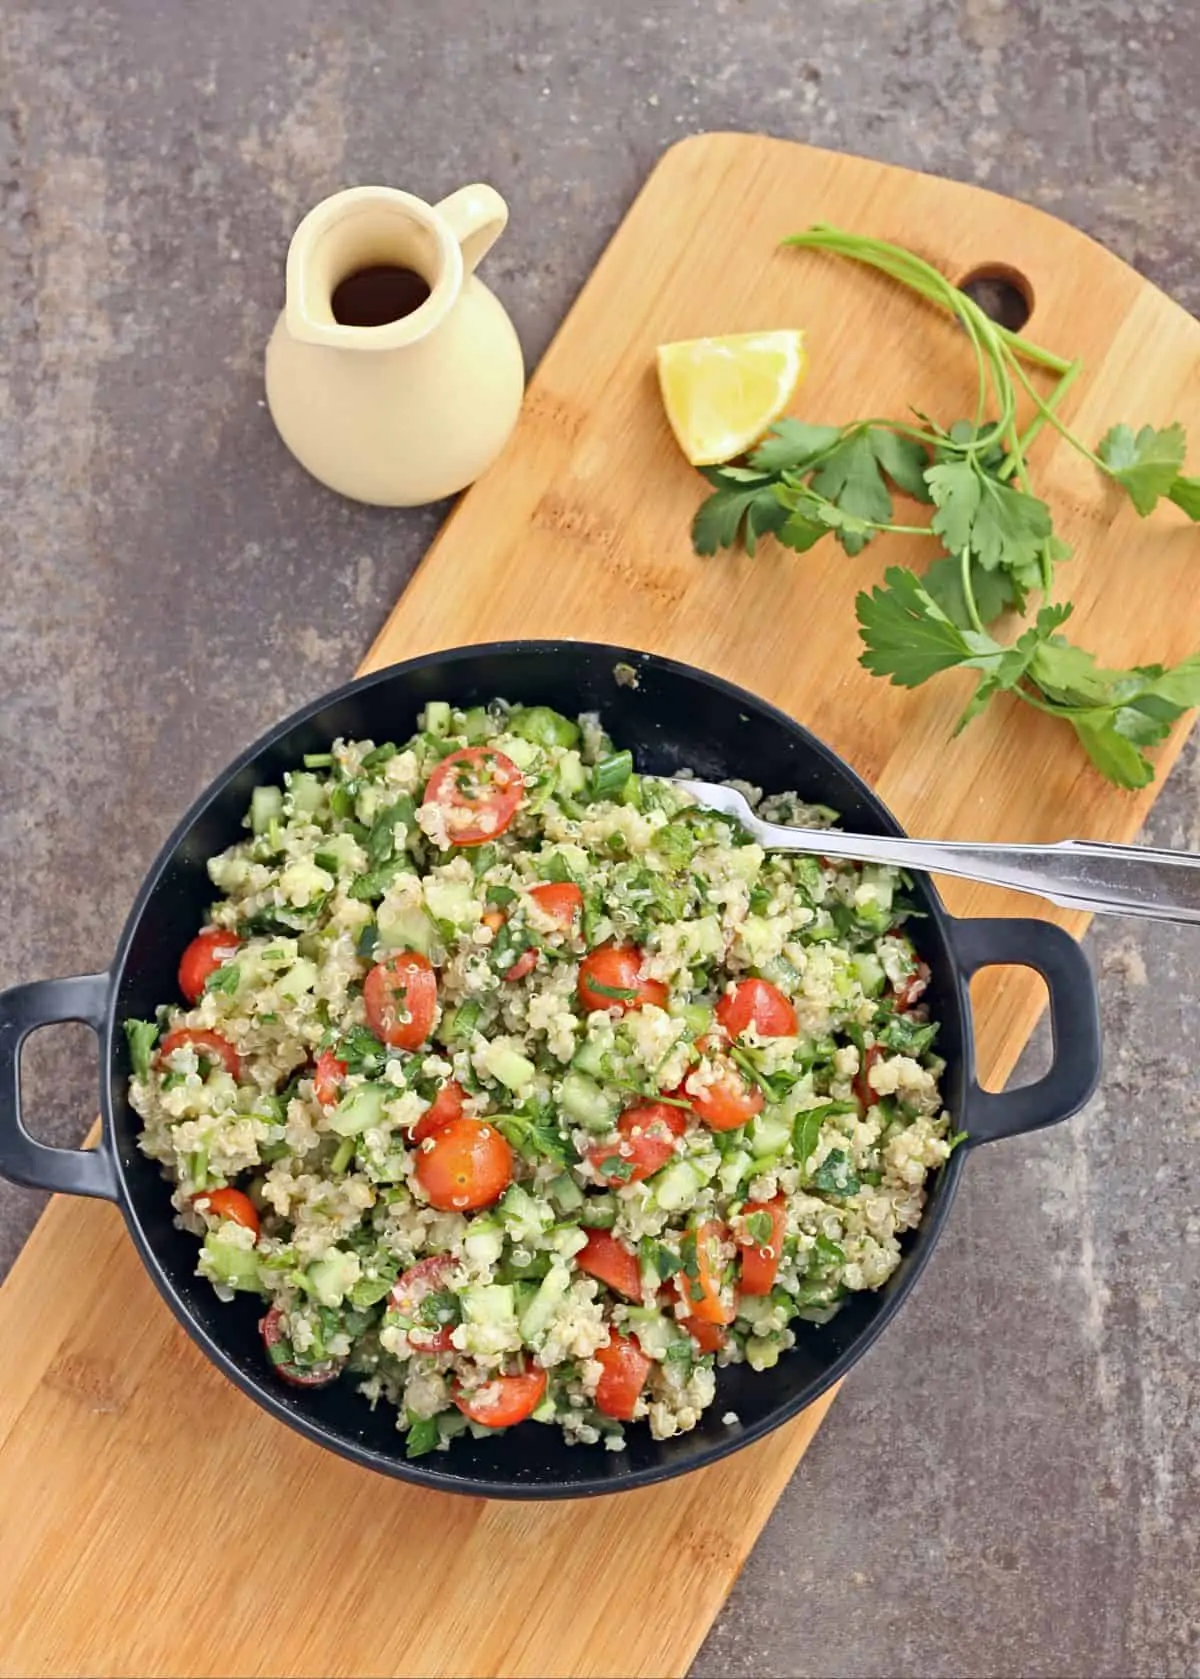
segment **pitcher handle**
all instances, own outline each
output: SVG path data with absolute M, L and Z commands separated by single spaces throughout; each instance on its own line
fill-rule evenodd
M 508 206 L 499 193 L 486 184 L 476 183 L 457 190 L 435 206 L 435 212 L 446 221 L 461 247 L 465 274 L 471 273 L 503 231 L 508 221 Z

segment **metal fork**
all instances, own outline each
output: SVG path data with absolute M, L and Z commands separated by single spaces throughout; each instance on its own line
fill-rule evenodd
M 769 823 L 756 815 L 742 793 L 725 786 L 681 778 L 671 784 L 686 790 L 697 804 L 735 819 L 766 849 L 852 859 L 954 876 L 1035 894 L 1066 908 L 1184 922 L 1200 922 L 1200 855 L 1153 848 L 1071 840 L 1031 845 L 961 843 L 877 836 Z

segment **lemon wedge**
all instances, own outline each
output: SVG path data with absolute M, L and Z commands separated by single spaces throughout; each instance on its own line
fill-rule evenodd
M 749 450 L 783 413 L 805 374 L 807 363 L 802 331 L 782 330 L 678 341 L 657 347 L 658 377 L 668 420 L 688 461 L 697 466 L 723 463 Z

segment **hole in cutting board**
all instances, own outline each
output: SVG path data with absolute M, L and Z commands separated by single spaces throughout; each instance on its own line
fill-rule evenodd
M 957 282 L 958 288 L 972 299 L 989 318 L 1010 331 L 1019 332 L 1030 318 L 1034 305 L 1033 288 L 1025 276 L 1011 266 L 1000 263 L 990 263 L 978 266 Z

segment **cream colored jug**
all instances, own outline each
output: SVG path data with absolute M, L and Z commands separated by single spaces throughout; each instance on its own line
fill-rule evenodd
M 384 187 L 360 187 L 337 193 L 311 210 L 295 231 L 287 257 L 286 303 L 266 350 L 266 390 L 270 412 L 286 445 L 315 478 L 349 498 L 386 506 L 418 505 L 451 495 L 476 479 L 500 453 L 517 418 L 525 384 L 521 349 L 508 315 L 473 270 L 507 224 L 507 206 L 491 187 L 472 184 L 433 206 L 408 193 Z M 370 277 L 382 270 L 408 270 L 410 312 L 376 325 L 347 324 L 334 316 L 334 293 L 350 276 Z

